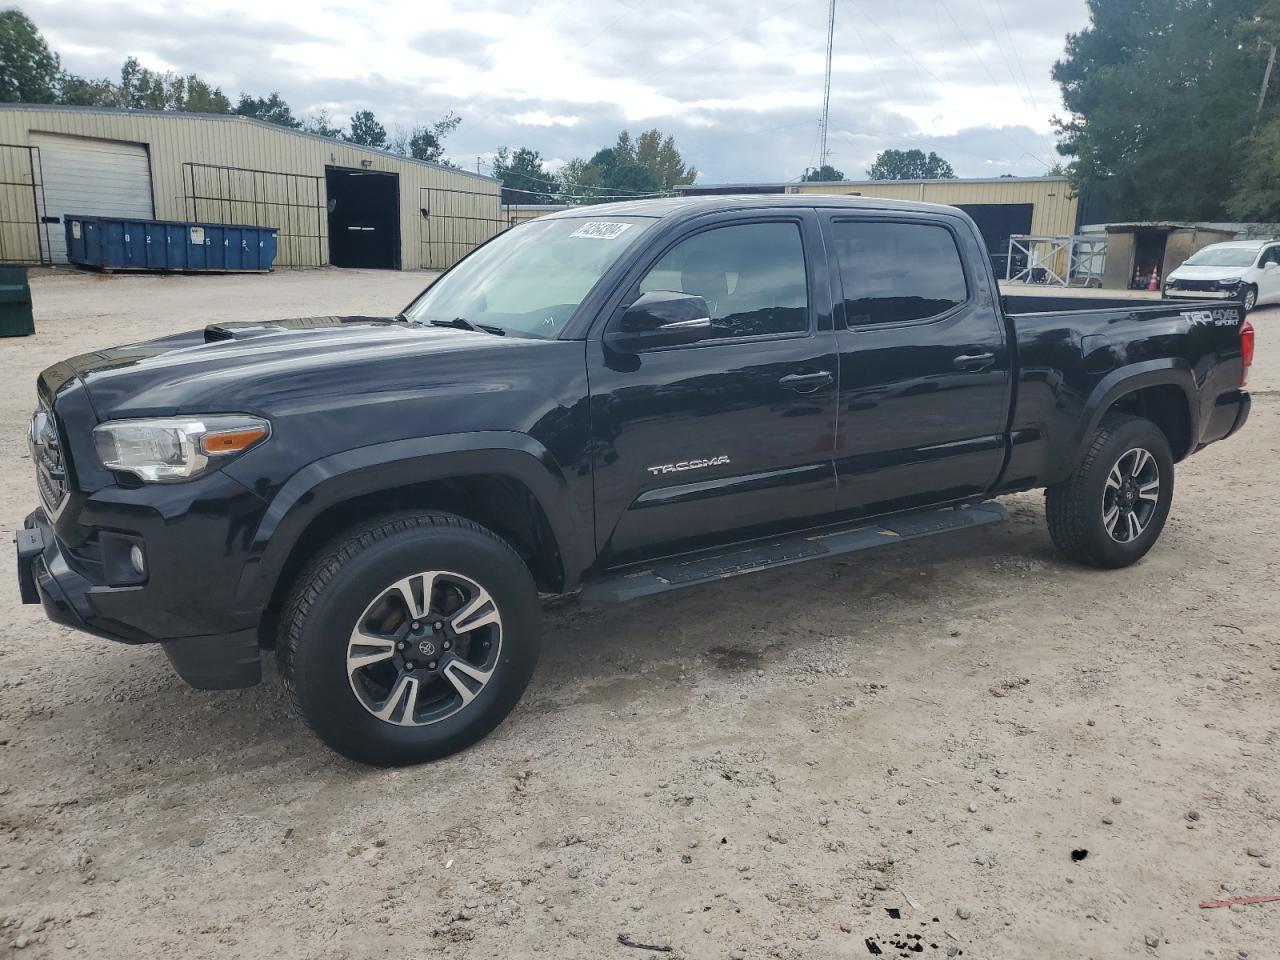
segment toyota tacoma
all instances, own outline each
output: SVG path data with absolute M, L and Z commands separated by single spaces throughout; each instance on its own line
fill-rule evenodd
M 264 650 L 273 650 L 300 716 L 336 751 L 368 764 L 397 765 L 434 759 L 472 744 L 498 725 L 521 697 L 537 662 L 542 601 L 557 594 L 625 601 L 737 575 L 1000 521 L 999 495 L 1044 488 L 1049 533 L 1061 556 L 1102 569 L 1131 565 L 1153 547 L 1171 509 L 1175 464 L 1245 424 L 1253 334 L 1239 303 L 1001 297 L 976 225 L 956 208 L 861 198 L 791 196 L 638 201 L 560 211 L 499 234 L 442 275 L 396 317 L 328 317 L 225 324 L 71 358 L 41 373 L 29 435 L 40 503 L 16 535 L 20 594 L 56 622 L 125 643 L 159 643 L 186 682 L 203 689 L 258 683 Z

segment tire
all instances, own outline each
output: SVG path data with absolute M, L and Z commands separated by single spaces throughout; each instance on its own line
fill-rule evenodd
M 1089 566 L 1111 569 L 1127 566 L 1142 558 L 1158 540 L 1171 507 L 1174 478 L 1173 458 L 1167 438 L 1155 424 L 1143 418 L 1119 413 L 1107 413 L 1088 444 L 1081 462 L 1068 480 L 1046 489 L 1046 513 L 1050 535 L 1057 549 L 1071 559 Z
M 1241 296 L 1241 301 L 1243 313 L 1247 314 L 1256 307 L 1258 292 L 1256 286 L 1250 285 L 1246 287 Z
M 541 612 L 535 583 L 526 565 L 507 542 L 472 521 L 444 513 L 408 513 L 378 518 L 354 528 L 322 548 L 297 578 L 282 615 L 278 651 L 282 678 L 300 716 L 325 743 L 351 760 L 378 766 L 400 766 L 438 759 L 472 745 L 492 731 L 516 705 L 531 677 L 539 655 Z

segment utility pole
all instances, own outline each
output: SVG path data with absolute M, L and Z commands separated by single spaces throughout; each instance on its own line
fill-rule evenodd
M 1256 116 L 1260 116 L 1264 103 L 1270 80 L 1277 56 L 1277 45 L 1274 43 L 1267 43 L 1270 48 L 1270 52 L 1261 87 L 1259 93 L 1258 101 L 1256 111 Z
M 828 148 L 827 144 L 829 117 L 829 107 L 832 67 L 834 25 L 836 0 L 830 0 L 828 22 L 828 32 L 826 52 L 826 62 L 819 156 L 819 169 L 827 164 L 828 156 Z

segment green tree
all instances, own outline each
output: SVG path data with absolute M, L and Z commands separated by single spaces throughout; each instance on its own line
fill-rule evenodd
M 1280 222 L 1280 116 L 1276 116 L 1261 127 L 1246 147 L 1241 158 L 1241 170 L 1234 181 L 1234 189 L 1226 204 L 1227 213 L 1234 219 L 1269 223 Z
M 562 167 L 559 176 L 561 191 L 567 201 L 575 204 L 591 202 L 591 198 L 603 194 L 602 173 L 601 167 L 581 158 L 576 158 L 571 160 Z M 610 159 L 613 154 L 609 151 Z
M 825 164 L 820 167 L 807 169 L 802 178 L 802 182 L 823 182 L 842 181 L 845 177 L 844 173 L 829 164 Z
M 91 79 L 68 73 L 61 76 L 59 82 L 59 93 L 57 103 L 80 106 L 119 106 L 118 88 L 107 78 Z
M 309 116 L 302 122 L 302 131 L 337 140 L 344 138 L 344 131 L 333 123 L 331 116 L 326 110 L 321 110 L 315 114 Z
M 669 192 L 674 186 L 693 183 L 697 175 L 696 169 L 690 165 L 686 165 L 682 156 L 676 147 L 673 136 L 663 134 L 655 128 L 640 134 L 635 141 L 634 159 L 651 173 L 659 189 Z
M 513 152 L 504 146 L 498 149 L 492 164 L 492 175 L 502 182 L 502 203 L 549 204 L 558 202 L 558 183 L 555 177 L 545 169 L 540 153 L 523 146 Z
M 387 143 L 387 132 L 385 127 L 378 121 L 371 110 L 362 110 L 353 114 L 350 120 L 350 132 L 345 135 L 345 139 L 354 144 L 382 149 Z
M 567 198 L 573 203 L 591 203 L 637 196 L 669 193 L 675 185 L 692 183 L 697 177 L 696 169 L 686 163 L 676 146 L 673 137 L 655 128 L 644 132 L 633 139 L 628 131 L 621 130 L 613 147 L 602 148 L 588 160 L 574 159 L 561 170 L 562 189 Z
M 1242 26 L 1253 21 L 1259 0 L 1215 0 L 1206 3 L 1177 0 L 1089 0 L 1090 26 L 1068 37 L 1065 56 L 1052 68 L 1069 115 L 1054 120 L 1059 134 L 1058 152 L 1073 158 L 1069 170 L 1075 191 L 1097 190 L 1119 218 L 1216 219 L 1224 214 L 1225 186 L 1238 178 L 1242 146 L 1250 131 L 1266 53 L 1255 44 L 1241 42 Z
M 222 114 L 231 112 L 231 103 L 219 88 L 211 86 L 195 74 L 188 74 L 184 80 L 185 90 L 184 96 L 178 109 L 184 112 L 197 113 Z
M 1239 156 L 1239 170 L 1234 178 L 1233 191 L 1226 204 L 1228 214 L 1234 218 L 1250 221 L 1280 222 L 1280 76 L 1273 66 L 1269 87 L 1259 90 L 1259 98 L 1253 105 L 1256 120 L 1250 136 Z M 1264 51 L 1280 45 L 1280 0 L 1267 0 L 1257 10 L 1253 19 L 1243 24 L 1240 33 L 1243 46 L 1260 45 Z
M 160 111 L 228 113 L 232 105 L 219 88 L 209 84 L 194 74 L 181 76 L 171 71 L 162 73 L 142 66 L 136 57 L 129 56 L 121 67 L 121 78 L 114 95 L 115 105 L 131 109 L 144 109 Z
M 250 117 L 293 129 L 302 128 L 302 122 L 295 118 L 288 103 L 274 90 L 266 98 L 254 97 L 242 92 L 233 112 L 238 115 Z
M 58 56 L 50 50 L 47 43 L 32 21 L 17 8 L 0 12 L 0 102 L 50 103 L 56 99 L 60 86 L 61 70 Z
M 880 152 L 867 172 L 868 178 L 872 180 L 956 179 L 956 175 L 951 165 L 932 151 L 927 155 L 918 149 L 905 150 L 887 149 Z
M 461 117 L 450 111 L 441 119 L 430 126 L 421 126 L 414 128 L 407 140 L 407 154 L 415 159 L 432 162 L 443 162 L 444 140 L 461 124 Z

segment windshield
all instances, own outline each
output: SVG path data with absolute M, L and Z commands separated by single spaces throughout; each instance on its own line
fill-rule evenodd
M 1212 245 L 1204 248 L 1194 254 L 1184 262 L 1188 266 L 1219 266 L 1242 267 L 1251 266 L 1258 254 L 1257 249 L 1221 246 Z
M 655 221 L 646 218 L 613 217 L 598 219 L 535 219 L 506 232 L 479 248 L 427 289 L 403 314 L 409 321 L 448 323 L 462 319 L 478 327 L 496 327 L 504 331 L 551 339 L 558 335 L 586 295 L 621 254 Z

